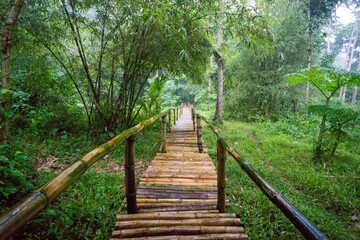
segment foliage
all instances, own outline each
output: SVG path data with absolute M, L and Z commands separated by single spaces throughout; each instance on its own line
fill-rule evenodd
M 325 136 L 325 145 L 330 145 L 323 150 L 330 152 L 330 157 L 333 157 L 340 142 L 344 139 L 351 139 L 351 132 L 355 129 L 359 122 L 360 118 L 360 112 L 355 111 L 349 108 L 341 108 L 327 107 L 323 105 L 314 105 L 309 107 L 309 112 L 322 116 L 326 115 L 329 125 L 326 130 L 329 136 Z M 355 138 L 353 141 L 356 142 Z
M 150 81 L 150 85 L 148 89 L 147 88 L 147 93 L 144 97 L 143 101 L 143 105 L 147 116 L 151 116 L 155 115 L 161 111 L 161 99 L 164 87 L 165 87 L 165 78 L 160 77 L 156 77 Z
M 33 189 L 33 185 L 30 179 L 35 175 L 34 166 L 31 162 L 28 155 L 26 153 L 19 151 L 11 151 L 9 145 L 4 144 L 0 146 L 0 170 L 1 174 L 0 185 L 0 202 L 2 203 L 6 201 L 14 202 L 8 197 L 14 198 L 14 196 L 24 193 Z
M 201 9 L 195 2 L 184 2 L 180 4 L 170 1 L 160 1 L 142 2 L 136 1 L 100 2 L 88 1 L 83 3 L 71 1 L 62 1 L 60 8 L 54 3 L 40 2 L 30 6 L 27 13 L 23 18 L 24 28 L 31 34 L 34 39 L 45 47 L 72 84 L 78 95 L 87 117 L 89 127 L 96 133 L 119 130 L 123 130 L 131 125 L 142 107 L 142 97 L 146 92 L 148 77 L 157 70 L 165 69 L 169 72 L 179 74 L 183 73 L 195 80 L 200 79 L 205 71 L 211 53 L 208 42 L 205 36 L 204 26 L 199 23 L 208 4 L 203 4 Z M 42 14 L 32 14 L 38 11 Z
M 167 81 L 165 86 L 164 93 L 163 97 L 162 98 L 163 106 L 175 107 L 180 105 L 183 102 L 187 102 L 193 104 L 195 103 L 195 99 L 198 95 L 200 91 L 201 87 L 199 84 L 194 85 L 188 80 L 184 77 L 170 77 Z
M 303 33 L 306 28 L 306 22 L 302 14 L 299 10 L 301 6 L 292 2 L 276 1 L 274 3 L 267 5 L 264 16 L 269 19 L 270 25 L 274 35 L 275 41 L 271 49 L 266 48 L 257 51 L 243 48 L 239 50 L 235 48 L 229 55 L 236 56 L 232 60 L 226 67 L 225 75 L 226 81 L 225 85 L 228 89 L 225 98 L 225 109 L 232 118 L 248 121 L 255 120 L 260 116 L 262 118 L 275 119 L 278 114 L 283 111 L 293 110 L 297 110 L 300 102 L 300 89 L 287 85 L 283 78 L 283 75 L 297 70 L 302 68 L 306 58 L 306 51 L 305 36 Z
M 314 66 L 309 69 L 304 69 L 294 74 L 288 76 L 289 83 L 296 84 L 308 81 L 316 87 L 325 98 L 328 102 L 340 88 L 345 85 L 351 86 L 354 85 L 359 84 L 360 78 L 360 74 L 356 72 L 348 72 L 342 69 L 326 68 L 324 67 Z
M 57 199 L 43 212 L 35 219 L 29 222 L 26 226 L 24 231 L 13 239 L 19 239 L 39 237 L 43 239 L 82 239 L 86 238 L 97 239 L 103 239 L 110 235 L 116 220 L 116 215 L 119 208 L 122 204 L 122 199 L 124 199 L 124 191 L 121 186 L 123 182 L 123 176 L 117 173 L 97 173 L 89 171 L 76 182 L 64 193 Z M 53 172 L 42 172 L 41 177 L 44 182 L 55 176 Z
M 348 72 L 343 70 L 314 66 L 309 69 L 303 70 L 297 73 L 288 76 L 289 82 L 295 84 L 305 82 L 309 82 L 316 87 L 325 99 L 325 102 L 321 108 L 316 107 L 317 113 L 321 113 L 322 119 L 319 128 L 319 132 L 316 144 L 315 144 L 313 161 L 319 161 L 322 156 L 324 145 L 323 141 L 326 130 L 326 123 L 328 115 L 332 116 L 332 132 L 337 132 L 336 140 L 331 151 L 332 156 L 335 152 L 338 144 L 341 138 L 341 130 L 342 126 L 349 121 L 356 119 L 356 115 L 355 112 L 348 114 L 346 110 L 336 110 L 329 108 L 331 99 L 334 95 L 341 87 L 346 85 L 350 86 L 355 84 L 359 84 L 360 80 L 360 74 L 355 72 Z M 353 117 L 349 120 L 347 117 L 345 121 L 339 125 L 339 117 L 347 115 Z

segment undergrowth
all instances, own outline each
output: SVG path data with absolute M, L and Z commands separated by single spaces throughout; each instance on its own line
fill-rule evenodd
M 121 144 L 116 150 L 96 163 L 73 184 L 34 219 L 27 224 L 13 239 L 108 239 L 115 225 L 116 217 L 124 203 L 124 144 Z M 84 135 L 62 134 L 45 138 L 36 138 L 30 133 L 23 132 L 19 136 L 14 136 L 6 152 L 7 159 L 5 167 L 10 174 L 18 174 L 18 180 L 12 176 L 8 177 L 8 181 L 20 185 L 16 188 L 4 189 L 10 193 L 0 196 L 1 209 L 0 214 L 4 212 L 27 195 L 53 178 L 60 172 L 90 151 L 103 143 L 107 139 L 92 139 Z M 137 135 L 135 161 L 137 176 L 143 171 L 160 147 L 160 124 L 155 123 Z M 5 159 L 4 149 L 0 153 L 1 159 Z M 10 164 L 20 169 L 10 169 Z M 21 153 L 15 149 L 22 149 Z M 10 160 L 16 164 L 9 163 Z

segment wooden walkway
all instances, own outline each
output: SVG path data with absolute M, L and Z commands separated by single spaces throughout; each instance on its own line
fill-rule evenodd
M 196 134 L 193 130 L 190 109 L 184 108 L 183 113 L 166 138 L 166 153 L 158 153 L 141 178 L 137 191 L 137 198 L 138 214 L 118 215 L 116 224 L 111 239 L 236 239 L 248 239 L 238 215 L 234 213 L 220 213 L 217 209 L 217 177 L 214 165 L 207 153 L 199 153 Z

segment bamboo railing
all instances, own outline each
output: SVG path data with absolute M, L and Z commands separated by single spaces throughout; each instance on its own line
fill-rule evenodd
M 326 236 L 315 227 L 310 221 L 279 192 L 266 181 L 254 170 L 250 164 L 244 160 L 237 151 L 230 147 L 226 141 L 221 136 L 219 132 L 214 125 L 201 115 L 197 114 L 193 110 L 193 122 L 195 127 L 195 117 L 198 128 L 197 133 L 198 138 L 202 138 L 201 127 L 201 120 L 205 121 L 210 129 L 214 132 L 217 137 L 217 159 L 218 165 L 217 169 L 218 183 L 218 203 L 217 207 L 220 212 L 224 212 L 225 208 L 225 170 L 226 154 L 229 153 L 256 185 L 276 207 L 280 209 L 282 212 L 294 225 L 306 239 L 327 240 Z M 198 139 L 198 143 L 199 151 L 203 149 L 202 143 L 203 139 Z
M 178 119 L 177 108 L 172 108 L 164 112 L 150 118 L 133 127 L 126 130 L 107 142 L 91 151 L 70 166 L 43 186 L 32 193 L 22 201 L 17 204 L 6 213 L 0 217 L 0 240 L 8 239 L 15 234 L 18 229 L 19 229 L 44 209 L 58 196 L 63 192 L 87 170 L 96 162 L 116 149 L 121 144 L 126 141 L 125 154 L 125 169 L 126 189 L 127 213 L 137 213 L 136 198 L 135 173 L 134 161 L 135 155 L 135 147 L 136 135 L 149 125 L 161 118 L 161 134 L 162 138 L 161 145 L 161 152 L 166 152 L 166 124 L 167 114 L 169 122 L 169 132 L 172 124 L 171 118 L 172 112 L 174 117 L 173 121 L 174 125 Z

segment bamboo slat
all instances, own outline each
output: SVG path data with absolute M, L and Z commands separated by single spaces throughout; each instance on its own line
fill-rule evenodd
M 140 240 L 170 240 L 174 239 L 183 240 L 209 240 L 230 239 L 238 239 L 247 240 L 248 238 L 249 237 L 245 234 L 241 233 L 222 233 L 218 234 L 211 234 L 191 235 L 182 235 L 162 236 L 142 237 L 137 238 L 134 239 Z M 112 240 L 121 239 L 119 238 L 111 238 Z M 133 239 L 135 238 L 121 238 L 122 239 Z
M 139 208 L 139 213 L 155 212 L 159 212 L 178 211 L 192 211 L 197 210 L 195 211 L 204 210 L 211 210 L 214 212 L 218 212 L 216 204 L 212 205 L 180 205 L 172 207 L 161 207 L 153 206 L 153 208 Z
M 112 235 L 113 238 L 117 238 L 121 237 L 123 238 L 138 237 L 151 236 L 174 235 L 186 235 L 205 234 L 228 233 L 244 233 L 244 228 L 237 226 L 167 226 L 165 227 L 155 227 L 141 228 L 122 230 L 115 230 Z
M 191 212 L 182 212 L 176 211 L 178 212 L 160 212 L 150 213 L 136 214 L 118 215 L 117 218 L 118 221 L 144 220 L 150 220 L 155 219 L 162 220 L 171 219 L 169 220 L 182 219 L 189 219 L 210 218 L 236 218 L 239 216 L 235 213 L 213 213 Z
M 163 220 L 149 220 L 145 221 L 141 220 L 123 221 L 117 222 L 114 228 L 118 230 L 123 229 L 146 228 L 152 227 L 175 226 L 225 226 L 223 225 L 230 226 L 241 226 L 240 220 L 236 218 L 204 218 L 200 219 L 191 219 L 169 220 L 171 219 Z

